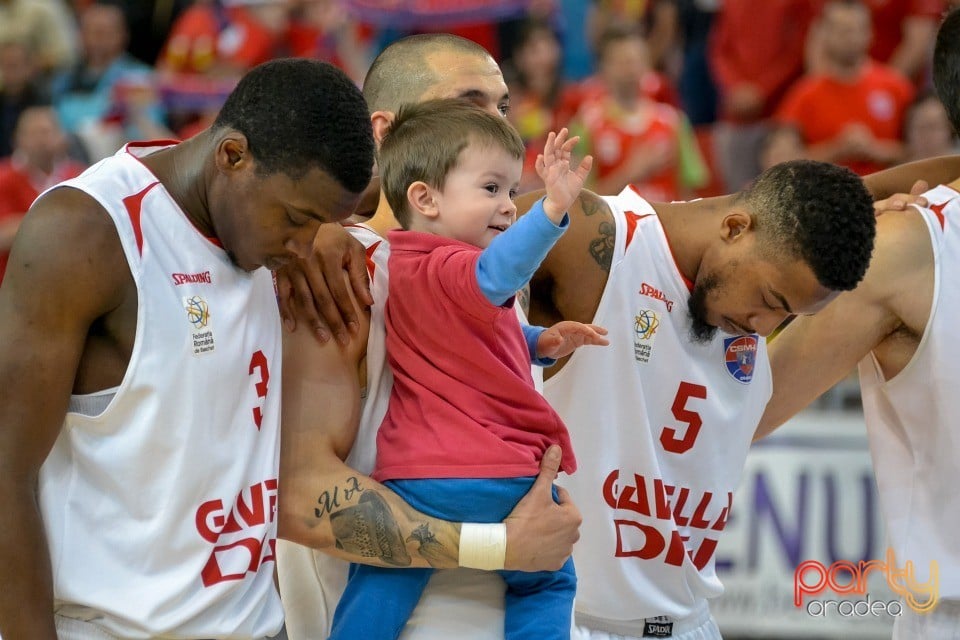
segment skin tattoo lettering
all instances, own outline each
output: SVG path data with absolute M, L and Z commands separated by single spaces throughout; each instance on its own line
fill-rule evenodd
M 351 502 L 353 494 L 364 490 L 356 477 L 350 477 L 347 481 L 347 486 L 343 487 L 334 487 L 333 491 L 323 491 L 318 498 L 319 507 L 315 509 L 315 517 L 319 519 L 328 514 L 332 514 L 334 510 L 341 506 L 340 498 L 341 490 L 344 502 Z

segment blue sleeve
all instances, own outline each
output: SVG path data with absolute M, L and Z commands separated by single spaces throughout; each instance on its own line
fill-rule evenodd
M 560 224 L 556 225 L 545 215 L 541 198 L 526 214 L 522 216 L 504 232 L 495 238 L 483 252 L 477 262 L 476 275 L 480 290 L 493 305 L 501 306 L 528 282 L 547 254 L 569 225 L 569 217 L 566 213 Z
M 537 353 L 537 345 L 539 337 L 546 329 L 545 327 L 526 325 L 528 324 L 521 324 L 526 341 L 532 364 L 543 367 L 549 367 L 556 363 L 556 360 L 552 358 L 538 358 Z

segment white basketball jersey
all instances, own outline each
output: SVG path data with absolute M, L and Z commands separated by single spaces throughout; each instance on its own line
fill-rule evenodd
M 369 227 L 362 225 L 350 225 L 346 230 L 366 247 L 368 273 L 370 277 L 371 292 L 374 302 L 370 309 L 370 318 L 366 354 L 366 385 L 357 436 L 346 462 L 350 467 L 364 474 L 373 473 L 376 457 L 376 435 L 388 407 L 393 377 L 388 365 L 385 345 L 386 333 L 384 318 L 384 309 L 389 289 L 388 267 L 389 243 Z
M 63 616 L 92 620 L 118 637 L 260 638 L 276 633 L 282 625 L 282 611 L 274 583 L 281 363 L 281 332 L 272 278 L 265 268 L 249 273 L 236 267 L 222 248 L 199 233 L 158 180 L 137 158 L 158 149 L 130 144 L 65 184 L 88 193 L 106 209 L 116 226 L 136 286 L 138 305 L 135 341 L 125 376 L 105 410 L 93 417 L 71 412 L 40 474 L 39 497 L 53 568 L 55 608 Z M 73 407 L 91 397 L 73 397 Z
M 613 621 L 638 621 L 657 616 L 686 617 L 708 598 L 719 596 L 723 588 L 715 573 L 714 551 L 727 519 L 754 432 L 772 390 L 765 340 L 755 335 L 731 336 L 720 333 L 705 345 L 690 339 L 687 309 L 690 290 L 675 263 L 660 221 L 650 205 L 629 188 L 617 196 L 606 198 L 616 222 L 616 244 L 609 277 L 593 322 L 608 329 L 608 347 L 577 350 L 562 370 L 546 382 L 544 393 L 569 427 L 578 459 L 585 461 L 574 475 L 560 478 L 584 516 L 580 539 L 574 552 L 579 580 L 576 607 L 579 624 L 591 618 Z
M 923 584 L 930 579 L 931 562 L 938 565 L 940 599 L 960 599 L 960 495 L 957 485 L 960 480 L 960 448 L 957 428 L 960 423 L 960 346 L 956 340 L 960 309 L 960 194 L 947 186 L 939 186 L 924 194 L 931 206 L 920 210 L 930 232 L 934 258 L 934 293 L 928 322 L 917 350 L 908 365 L 892 379 L 886 381 L 872 353 L 860 363 L 859 370 L 866 423 L 884 518 L 898 568 L 902 569 L 906 561 L 912 561 L 915 579 Z
M 373 299 L 366 354 L 366 384 L 357 436 L 346 462 L 348 466 L 366 475 L 373 471 L 376 457 L 376 435 L 388 407 L 393 378 L 387 360 L 385 343 L 386 333 L 383 313 L 389 289 L 388 267 L 389 243 L 366 225 L 349 225 L 346 230 L 366 247 L 368 272 Z M 280 585 L 287 617 L 287 632 L 292 640 L 309 640 L 328 636 L 333 615 L 345 587 L 349 565 L 345 561 L 281 539 L 279 559 Z M 474 625 L 463 640 L 502 637 L 502 618 L 490 614 L 490 599 L 502 598 L 503 584 L 498 575 L 466 570 L 455 570 L 453 579 L 443 575 L 437 587 L 432 579 L 418 605 L 417 624 L 406 628 L 401 638 L 422 640 L 448 637 L 449 624 L 443 620 L 453 615 L 461 620 L 490 620 L 490 626 L 481 627 Z M 533 377 L 538 389 L 542 389 L 542 368 L 533 366 Z M 434 605 L 435 593 L 442 592 L 449 597 L 441 604 Z M 515 308 L 522 322 L 527 322 L 519 304 Z

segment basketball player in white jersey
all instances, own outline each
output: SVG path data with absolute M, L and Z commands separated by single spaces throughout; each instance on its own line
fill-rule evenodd
M 876 247 L 869 271 L 858 289 L 840 296 L 823 313 L 811 318 L 798 318 L 773 342 L 770 350 L 775 390 L 757 434 L 763 436 L 842 378 L 858 363 L 866 424 L 887 533 L 899 570 L 911 561 L 917 582 L 929 582 L 933 565 L 937 571 L 936 605 L 931 612 L 919 613 L 905 601 L 902 615 L 895 620 L 894 638 L 942 640 L 960 638 L 960 498 L 957 491 L 960 475 L 958 436 L 960 357 L 956 336 L 960 309 L 960 178 L 924 193 L 928 206 L 887 213 L 878 218 Z M 960 11 L 954 10 L 941 25 L 934 53 L 934 84 L 956 130 L 960 127 Z M 920 610 L 930 598 L 917 593 Z
M 346 579 L 347 563 L 327 554 L 353 542 L 336 539 L 329 523 L 351 509 L 366 491 L 396 499 L 394 495 L 365 476 L 374 469 L 376 433 L 387 407 L 392 380 L 386 360 L 383 310 L 387 293 L 387 231 L 399 227 L 385 198 L 381 198 L 375 214 L 367 224 L 348 226 L 349 232 L 366 246 L 373 301 L 368 322 L 361 317 L 361 340 L 351 340 L 345 349 L 315 341 L 305 322 L 285 337 L 285 379 L 282 496 L 280 511 L 282 535 L 308 546 L 280 540 L 278 548 L 279 577 L 290 640 L 325 638 Z M 455 36 L 438 34 L 408 37 L 386 48 L 372 65 L 363 86 L 378 141 L 402 103 L 441 97 L 463 97 L 502 117 L 509 105 L 506 86 L 494 59 L 479 45 Z M 455 634 L 464 638 L 496 638 L 502 636 L 504 583 L 497 575 L 468 569 L 437 572 L 409 623 L 404 638 L 443 640 Z M 549 491 L 559 463 L 553 451 L 544 462 L 551 466 L 508 522 L 508 566 L 525 569 L 556 569 L 569 556 L 580 519 L 572 504 L 554 505 Z M 431 567 L 456 567 L 459 557 L 455 534 L 446 523 L 431 524 L 436 539 L 427 556 Z M 419 545 L 408 537 L 425 519 L 412 517 L 402 509 L 391 512 L 398 526 L 398 545 L 409 547 L 411 564 L 424 562 L 417 559 Z M 363 386 L 363 397 L 355 443 L 353 438 L 357 417 L 354 401 Z M 360 472 L 342 480 L 346 467 L 341 460 L 349 451 L 346 464 Z M 329 431 L 320 435 L 313 429 L 320 418 Z M 331 374 L 341 370 L 341 379 Z
M 271 275 L 267 269 L 309 252 L 319 224 L 338 220 L 354 206 L 372 174 L 373 142 L 363 96 L 340 70 L 318 61 L 279 60 L 254 69 L 234 89 L 212 127 L 186 142 L 132 143 L 73 179 L 42 194 L 26 217 L 14 246 L 0 298 L 0 497 L 8 522 L 0 535 L 0 633 L 8 639 L 155 638 L 262 638 L 279 632 L 283 611 L 274 583 L 280 411 L 281 330 Z
M 828 164 L 800 161 L 781 165 L 762 174 L 750 189 L 736 195 L 684 203 L 647 203 L 629 187 L 615 197 L 581 198 L 583 224 L 593 231 L 553 250 L 531 282 L 530 318 L 540 323 L 583 318 L 609 325 L 611 346 L 604 358 L 573 356 L 546 373 L 545 395 L 569 426 L 576 454 L 586 461 L 575 475 L 561 480 L 585 516 L 574 562 L 585 567 L 578 586 L 575 638 L 667 637 L 697 640 L 721 637 L 706 602 L 723 591 L 714 568 L 714 550 L 728 518 L 753 431 L 772 390 L 764 339 L 789 313 L 810 314 L 821 310 L 839 291 L 853 288 L 867 269 L 874 227 L 872 201 L 860 179 L 849 171 Z

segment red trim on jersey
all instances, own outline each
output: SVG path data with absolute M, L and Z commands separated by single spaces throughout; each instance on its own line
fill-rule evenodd
M 139 148 L 162 147 L 174 146 L 180 144 L 181 140 L 171 139 L 157 139 L 159 140 L 141 141 L 136 141 L 127 143 L 124 148 L 128 153 L 130 148 Z M 134 157 L 139 159 L 139 157 L 133 154 L 130 154 Z
M 374 277 L 376 265 L 373 259 L 373 255 L 383 240 L 378 240 L 366 249 L 366 264 L 369 276 L 372 280 Z
M 653 214 L 637 214 L 632 211 L 625 211 L 626 230 L 625 245 L 625 249 L 629 246 L 634 236 L 638 221 Z
M 138 253 L 142 256 L 142 250 L 143 240 L 141 224 L 141 215 L 142 201 L 149 191 L 159 184 L 158 181 L 152 183 L 140 192 L 127 197 L 122 200 L 132 224 L 138 249 Z
M 142 157 L 129 152 L 131 148 L 164 148 L 180 144 L 181 140 L 167 139 L 144 141 L 138 141 L 127 143 L 124 148 L 127 153 L 142 165 L 152 174 L 157 177 L 142 161 Z M 223 246 L 222 242 L 217 238 L 203 235 L 204 238 L 216 247 L 222 250 Z M 182 212 L 193 227 L 199 232 L 201 231 L 186 212 Z
M 951 199 L 937 205 L 932 205 L 928 208 L 935 214 L 941 227 L 941 231 L 945 229 L 945 218 L 943 214 L 943 210 L 949 203 L 953 201 L 953 197 Z

